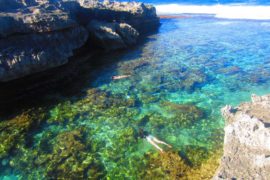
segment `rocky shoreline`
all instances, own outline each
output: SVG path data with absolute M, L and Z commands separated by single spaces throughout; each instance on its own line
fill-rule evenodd
M 83 48 L 88 52 L 93 52 L 97 49 L 104 51 L 111 51 L 119 49 L 124 49 L 136 43 L 140 35 L 155 30 L 160 24 L 154 7 L 150 5 L 146 5 L 142 3 L 128 2 L 130 3 L 111 2 L 107 1 L 101 2 L 90 0 L 67 1 L 63 0 L 56 1 L 50 0 L 45 1 L 33 0 L 0 0 L 0 83 L 6 82 L 40 72 L 64 65 L 71 60 L 77 51 Z
M 270 179 L 270 107 L 270 95 L 260 96 L 252 95 L 251 102 L 242 103 L 242 104 L 236 107 L 227 106 L 222 109 L 222 115 L 224 116 L 226 124 L 225 128 L 224 147 L 224 154 L 221 160 L 221 163 L 213 179 Z
M 9 99 L 14 94 L 25 95 L 29 88 L 22 87 L 22 91 L 18 94 L 21 84 L 26 83 L 34 85 L 40 91 L 46 91 L 46 88 L 41 88 L 37 82 L 45 84 L 48 81 L 55 81 L 57 84 L 61 78 L 68 82 L 67 75 L 62 75 L 63 71 L 68 71 L 73 72 L 76 68 L 76 73 L 80 71 L 80 65 L 71 68 L 69 67 L 64 68 L 59 72 L 57 68 L 62 67 L 71 61 L 75 62 L 79 60 L 78 53 L 80 51 L 87 52 L 87 56 L 83 59 L 87 61 L 96 61 L 92 55 L 96 52 L 107 52 L 121 49 L 125 49 L 137 43 L 140 36 L 146 33 L 157 29 L 160 23 L 154 7 L 140 3 L 98 2 L 91 0 L 61 0 L 57 1 L 49 0 L 0 0 L 0 95 L 0 104 L 3 104 L 1 111 L 5 112 L 11 109 L 3 99 Z M 224 144 L 224 154 L 221 160 L 221 163 L 213 179 L 270 179 L 270 96 L 270 95 L 261 96 L 252 95 L 252 102 L 243 103 L 237 107 L 226 106 L 221 110 L 226 122 Z M 43 72 L 49 72 L 49 77 L 41 78 L 33 83 L 31 78 L 20 80 L 31 75 L 35 77 L 44 76 Z M 10 86 L 5 83 L 16 80 L 15 85 Z M 28 101 L 37 100 L 30 97 Z M 17 102 L 16 108 L 21 104 Z M 58 79 L 50 78 L 58 76 Z M 81 136 L 74 133 L 74 136 Z M 11 90 L 11 86 L 16 87 Z M 70 138 L 73 139 L 73 133 Z

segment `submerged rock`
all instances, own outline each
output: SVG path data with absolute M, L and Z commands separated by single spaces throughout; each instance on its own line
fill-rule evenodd
M 221 160 L 221 164 L 214 178 L 215 179 L 269 179 L 270 177 L 270 138 L 270 95 L 260 96 L 252 95 L 252 102 L 244 103 L 235 108 L 227 106 L 222 109 L 222 113 L 226 121 L 224 145 L 224 154 Z
M 173 126 L 182 127 L 187 127 L 193 124 L 198 120 L 199 120 L 204 117 L 204 113 L 201 109 L 194 105 L 188 104 L 177 104 L 170 102 L 167 101 L 162 103 L 162 106 L 167 112 L 169 114 L 173 117 L 172 118 L 168 118 L 166 123 L 169 123 L 175 125 Z

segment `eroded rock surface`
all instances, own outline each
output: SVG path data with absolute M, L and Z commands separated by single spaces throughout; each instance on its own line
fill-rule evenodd
M 126 48 L 130 45 L 131 45 L 135 44 L 139 35 L 138 31 L 129 25 L 125 23 L 111 23 L 93 20 L 88 24 L 87 28 L 89 31 L 90 35 L 90 39 L 98 46 L 105 49 L 109 50 Z
M 82 27 L 76 27 L 78 28 L 73 28 L 60 32 L 54 31 L 56 32 L 45 34 L 34 34 L 24 35 L 17 37 L 13 37 L 1 40 L 0 49 L 1 49 L 0 60 L 0 80 L 5 81 L 22 77 L 31 73 L 39 72 L 44 70 L 62 65 L 68 62 L 68 58 L 73 55 L 73 50 L 79 48 L 84 44 L 86 40 L 88 35 L 86 30 Z
M 0 82 L 4 82 L 19 78 L 65 64 L 69 61 L 74 54 L 75 50 L 80 48 L 85 45 L 89 45 L 89 51 L 93 50 L 93 47 L 108 50 L 113 50 L 125 48 L 136 43 L 140 33 L 145 32 L 145 28 L 149 31 L 151 30 L 150 26 L 158 27 L 159 23 L 159 19 L 156 15 L 155 7 L 138 3 L 102 2 L 90 0 L 61 0 L 57 1 L 51 0 L 0 0 Z
M 222 113 L 225 118 L 226 122 L 224 144 L 224 154 L 221 161 L 221 164 L 214 178 L 215 179 L 266 179 L 270 179 L 270 125 L 270 95 L 262 96 L 252 95 L 252 102 L 247 102 L 242 104 L 235 108 L 227 106 L 222 109 Z

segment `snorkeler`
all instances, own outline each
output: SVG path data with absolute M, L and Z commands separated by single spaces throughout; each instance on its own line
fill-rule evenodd
M 147 132 L 142 129 L 140 129 L 139 132 L 139 137 L 146 139 L 148 142 L 161 152 L 163 153 L 164 152 L 162 148 L 157 145 L 158 144 L 163 144 L 169 147 L 170 148 L 172 148 L 172 146 L 162 141 L 151 135 Z
M 118 76 L 112 76 L 112 79 L 115 80 L 126 78 L 131 76 L 129 75 L 120 75 Z

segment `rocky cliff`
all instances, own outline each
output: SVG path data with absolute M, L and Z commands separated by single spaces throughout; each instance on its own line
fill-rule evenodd
M 244 103 L 234 108 L 230 106 L 227 106 L 222 109 L 222 113 L 226 121 L 224 144 L 224 154 L 221 160 L 221 164 L 214 178 L 215 179 L 270 179 L 270 95 L 262 96 L 251 95 L 252 102 Z
M 159 18 L 156 16 L 155 7 L 141 3 L 102 2 L 89 0 L 0 0 L 0 82 L 5 82 L 66 64 L 74 54 L 75 50 L 79 49 L 83 46 L 89 45 L 89 52 L 94 48 L 99 48 L 107 51 L 126 48 L 136 43 L 140 34 L 156 29 L 159 25 Z

